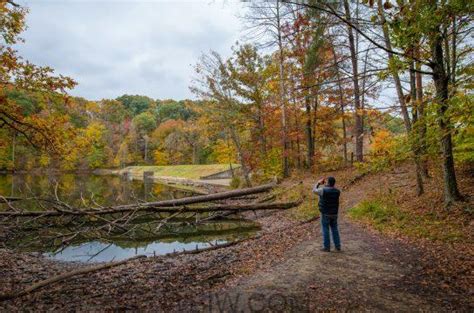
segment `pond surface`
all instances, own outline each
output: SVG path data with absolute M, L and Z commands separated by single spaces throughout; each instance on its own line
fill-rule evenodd
M 14 197 L 28 198 L 36 196 L 56 199 L 56 193 L 59 199 L 75 207 L 85 206 L 93 206 L 104 205 L 102 206 L 136 203 L 140 201 L 153 201 L 179 198 L 192 195 L 190 191 L 185 191 L 149 181 L 128 180 L 120 176 L 110 175 L 78 174 L 68 174 L 32 175 L 17 174 L 13 175 L 0 175 L 0 195 Z M 27 200 L 21 202 L 21 207 L 34 210 L 41 209 L 36 201 Z
M 172 253 L 178 251 L 198 249 L 209 247 L 212 245 L 225 243 L 225 240 L 216 240 L 212 242 L 207 243 L 203 242 L 193 242 L 187 243 L 178 241 L 168 242 L 163 242 L 157 241 L 147 245 L 140 245 L 135 248 L 125 247 L 111 243 L 105 243 L 98 241 L 94 241 L 78 245 L 71 245 L 62 250 L 52 253 L 45 253 L 46 256 L 52 258 L 63 261 L 99 262 L 106 262 L 122 260 L 139 255 L 146 255 L 150 256 L 162 254 Z
M 229 218 L 193 225 L 196 216 L 182 216 L 171 219 L 163 226 L 162 221 L 168 215 L 149 213 L 130 222 L 123 231 L 108 231 L 96 220 L 89 220 L 79 225 L 73 220 L 64 221 L 64 225 L 51 227 L 38 226 L 34 224 L 25 226 L 23 230 L 3 243 L 8 248 L 31 252 L 39 252 L 49 258 L 63 261 L 102 262 L 122 260 L 141 254 L 150 255 L 161 255 L 178 251 L 199 249 L 240 239 L 255 235 L 259 228 L 257 224 L 251 221 L 235 218 Z M 15 207 L 31 210 L 41 210 L 48 209 L 45 204 L 30 198 L 59 199 L 73 207 L 96 207 L 180 198 L 193 195 L 190 191 L 185 191 L 150 181 L 127 180 L 119 176 L 80 174 L 42 175 L 13 175 L 0 175 L 0 196 L 27 198 L 31 199 L 11 202 Z M 58 235 L 79 230 L 81 234 L 67 240 L 58 240 Z M 0 204 L 0 210 L 7 210 L 6 204 Z M 101 230 L 97 232 L 97 225 Z

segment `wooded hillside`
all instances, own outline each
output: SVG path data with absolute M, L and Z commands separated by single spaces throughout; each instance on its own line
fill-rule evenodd
M 195 74 L 191 88 L 198 100 L 159 100 L 140 95 L 124 95 L 117 98 L 95 101 L 67 96 L 66 91 L 76 83 L 70 78 L 53 75 L 53 69 L 35 66 L 21 59 L 13 48 L 25 26 L 25 9 L 10 2 L 2 2 L 2 88 L 1 93 L 0 168 L 10 170 L 48 168 L 70 170 L 145 164 L 166 165 L 172 164 L 241 163 L 244 184 L 251 185 L 250 172 L 256 182 L 277 176 L 286 178 L 294 169 L 330 169 L 353 164 L 367 170 L 375 170 L 408 159 L 416 165 L 418 195 L 423 193 L 423 180 L 429 177 L 427 163 L 430 159 L 443 168 L 446 202 L 460 199 L 454 168 L 455 162 L 473 162 L 472 47 L 469 41 L 472 28 L 472 5 L 467 1 L 457 0 L 445 2 L 342 2 L 338 5 L 317 1 L 294 2 L 290 1 L 250 2 L 242 18 L 248 33 L 246 43 L 235 43 L 231 57 L 224 58 L 216 52 L 205 53 L 195 66 Z M 386 104 L 387 92 L 396 102 Z

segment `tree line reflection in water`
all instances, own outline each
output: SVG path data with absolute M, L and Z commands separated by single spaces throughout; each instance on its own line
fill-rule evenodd
M 106 233 L 108 232 L 95 233 L 92 229 L 83 233 L 67 243 L 51 240 L 55 233 L 67 232 L 71 226 L 43 228 L 27 227 L 22 238 L 13 238 L 5 244 L 9 248 L 32 252 L 39 252 L 48 257 L 64 261 L 99 262 L 125 259 L 139 254 L 158 255 L 185 250 L 199 249 L 252 236 L 259 230 L 256 223 L 238 218 L 228 218 L 203 224 L 194 225 L 187 222 L 193 216 L 180 216 L 166 223 L 166 227 L 161 227 L 160 222 L 168 216 L 161 214 L 150 214 L 144 219 L 134 221 L 126 231 Z M 0 175 L 0 194 L 4 196 L 26 198 L 40 197 L 45 198 L 58 198 L 73 207 L 94 207 L 162 200 L 175 199 L 192 195 L 191 191 L 184 191 L 169 186 L 148 181 L 129 180 L 119 176 L 82 174 L 40 175 Z M 42 210 L 36 200 L 27 200 L 15 201 L 13 205 L 34 210 Z M 91 219 L 84 227 L 101 221 Z M 150 232 L 157 229 L 159 232 Z

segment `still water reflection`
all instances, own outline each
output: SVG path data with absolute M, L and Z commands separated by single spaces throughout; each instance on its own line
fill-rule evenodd
M 63 201 L 73 206 L 112 205 L 135 203 L 139 201 L 152 201 L 178 198 L 191 195 L 190 191 L 185 191 L 149 181 L 128 180 L 120 176 L 110 175 L 79 174 L 45 175 L 26 175 L 16 174 L 14 175 L 0 175 L 0 195 L 14 197 L 28 198 L 32 197 L 55 198 L 56 194 Z M 35 201 L 28 200 L 21 203 L 22 208 L 40 209 Z
M 198 249 L 209 247 L 212 245 L 221 244 L 225 243 L 225 240 L 215 240 L 212 242 L 191 242 L 187 243 L 178 241 L 168 242 L 164 242 L 156 241 L 145 245 L 132 248 L 122 247 L 113 243 L 104 243 L 97 241 L 93 241 L 78 245 L 70 245 L 63 250 L 59 250 L 53 253 L 45 253 L 44 255 L 48 257 L 63 261 L 99 262 L 117 261 L 133 257 L 137 255 L 149 255 L 147 256 L 160 255 L 178 251 Z
M 195 226 L 183 219 L 172 220 L 163 227 L 158 227 L 163 216 L 151 215 L 146 220 L 133 221 L 139 225 L 129 225 L 133 230 L 126 235 L 114 233 L 109 234 L 102 232 L 95 237 L 95 232 L 86 233 L 76 237 L 65 245 L 61 242 L 47 241 L 41 239 L 69 231 L 71 229 L 49 227 L 45 229 L 33 229 L 26 231 L 20 236 L 5 243 L 6 247 L 25 251 L 42 253 L 46 257 L 64 261 L 99 262 L 127 259 L 139 254 L 154 255 L 160 255 L 177 251 L 199 249 L 240 239 L 254 235 L 258 230 L 258 225 L 253 222 L 240 219 L 225 219 Z M 58 198 L 74 207 L 107 206 L 123 204 L 179 198 L 192 195 L 189 191 L 185 191 L 149 181 L 131 181 L 118 176 L 64 174 L 62 175 L 0 175 L 0 195 L 30 199 L 13 202 L 16 207 L 32 210 L 47 210 L 31 197 L 52 198 Z M 150 230 L 160 230 L 151 237 Z M 6 209 L 5 205 L 0 205 L 0 210 Z

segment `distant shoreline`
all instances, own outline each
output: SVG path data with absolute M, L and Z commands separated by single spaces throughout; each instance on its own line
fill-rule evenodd
M 110 175 L 114 171 L 121 170 L 119 169 L 82 169 L 70 170 L 56 169 L 50 168 L 48 169 L 37 168 L 29 170 L 0 170 L 0 175 L 16 174 L 20 174 L 24 175 L 26 174 L 31 175 L 54 174 L 103 174 L 98 172 L 106 171 L 110 171 Z

